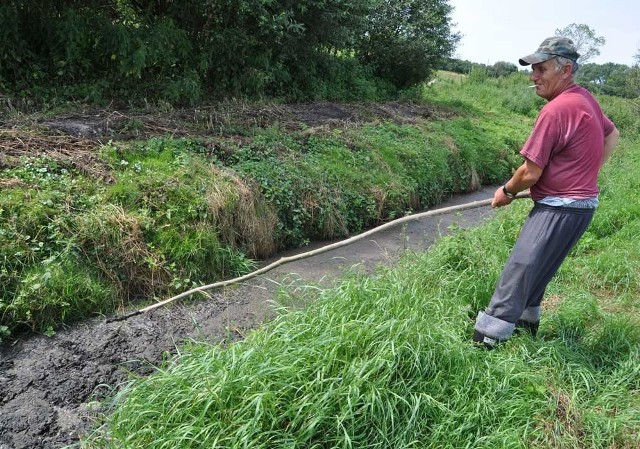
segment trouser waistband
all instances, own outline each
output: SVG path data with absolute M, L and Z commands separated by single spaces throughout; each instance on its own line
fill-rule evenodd
M 539 209 L 551 211 L 571 213 L 582 215 L 589 215 L 594 213 L 595 208 L 579 208 L 567 206 L 552 206 L 537 202 L 534 202 L 534 209 Z

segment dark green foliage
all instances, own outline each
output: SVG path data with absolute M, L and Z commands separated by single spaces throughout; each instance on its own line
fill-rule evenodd
M 296 100 L 317 99 L 377 98 L 394 92 L 389 83 L 402 87 L 425 80 L 440 57 L 449 55 L 458 37 L 449 32 L 449 6 L 441 0 L 403 2 L 402 6 L 383 1 L 309 0 L 294 2 L 287 0 L 234 0 L 222 2 L 216 0 L 154 1 L 138 0 L 42 1 L 9 0 L 0 5 L 0 84 L 16 95 L 49 99 L 72 99 L 96 103 L 126 99 L 130 101 L 161 100 L 176 104 L 194 104 L 204 96 L 223 97 L 283 97 Z M 407 31 L 400 35 L 388 34 L 389 27 L 402 27 Z M 395 15 L 388 20 L 379 14 L 390 7 Z M 363 47 L 365 32 L 373 40 Z
M 373 66 L 376 74 L 399 87 L 408 87 L 427 80 L 438 65 L 441 59 L 450 55 L 460 35 L 451 32 L 449 15 L 452 7 L 444 0 L 405 0 L 399 1 L 379 0 L 371 12 L 366 31 L 357 47 L 358 58 L 366 64 Z
M 143 86 L 138 96 L 163 96 L 179 102 L 193 102 L 199 98 L 201 85 L 194 86 L 192 81 L 198 78 L 189 61 L 193 48 L 185 32 L 175 26 L 171 18 L 162 18 L 149 22 L 134 14 L 120 2 L 110 1 L 77 2 L 73 1 L 43 2 L 30 2 L 14 0 L 0 7 L 0 29 L 7 28 L 0 42 L 0 78 L 4 79 L 16 93 L 24 95 L 48 92 L 48 96 L 58 96 L 94 102 L 107 99 L 107 95 L 124 96 Z
M 609 63 L 603 64 L 595 64 L 591 63 L 581 66 L 576 76 L 577 82 L 594 92 L 614 96 L 626 98 L 638 98 L 640 95 L 640 68 L 636 67 L 632 67 L 622 64 Z
M 469 73 L 475 63 L 472 63 L 471 61 L 454 58 L 444 58 L 440 63 L 438 68 L 442 70 L 456 73 L 465 74 Z
M 479 71 L 485 72 L 487 77 L 488 76 L 495 78 L 505 77 L 518 72 L 518 67 L 513 63 L 502 61 L 497 62 L 491 66 L 485 64 L 472 62 L 467 60 L 462 60 L 454 58 L 445 58 L 440 61 L 438 68 L 439 69 L 462 74 L 468 74 Z
M 518 72 L 518 68 L 515 64 L 507 62 L 501 61 L 497 61 L 489 70 L 490 76 L 494 77 L 498 77 L 507 76 L 513 73 Z

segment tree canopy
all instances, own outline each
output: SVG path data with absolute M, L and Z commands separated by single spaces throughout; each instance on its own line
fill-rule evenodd
M 597 36 L 594 30 L 585 24 L 581 24 L 571 23 L 571 24 L 561 29 L 556 29 L 555 34 L 557 36 L 563 36 L 572 39 L 577 48 L 577 50 L 580 55 L 578 62 L 582 64 L 589 62 L 594 57 L 600 55 L 600 49 L 606 42 L 605 38 L 601 36 Z
M 226 0 L 88 0 L 5 0 L 0 6 L 0 86 L 6 91 L 27 95 L 53 89 L 58 95 L 91 98 L 105 95 L 127 97 L 133 94 L 175 102 L 195 102 L 204 95 L 229 96 L 281 96 L 293 99 L 311 99 L 362 93 L 368 82 L 383 88 L 402 88 L 427 80 L 442 58 L 449 57 L 460 37 L 451 31 L 451 8 L 446 0 Z
M 359 59 L 365 64 L 373 67 L 376 74 L 400 87 L 411 86 L 427 79 L 443 57 L 451 54 L 460 36 L 450 31 L 449 16 L 452 9 L 446 0 L 384 0 L 376 2 L 376 7 L 370 11 L 365 32 L 361 34 L 356 47 Z
M 497 78 L 510 75 L 512 73 L 518 72 L 518 68 L 515 64 L 503 61 L 499 61 L 492 65 L 488 65 L 480 63 L 471 62 L 471 61 L 452 58 L 447 58 L 441 62 L 439 69 L 464 74 L 470 74 L 474 69 L 479 70 L 488 77 Z

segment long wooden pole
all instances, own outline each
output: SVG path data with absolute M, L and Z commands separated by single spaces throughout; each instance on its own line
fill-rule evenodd
M 342 241 L 333 243 L 314 250 L 292 256 L 284 257 L 262 268 L 242 276 L 231 279 L 197 287 L 167 299 L 127 314 L 114 317 L 107 319 L 107 322 L 121 321 L 137 315 L 143 314 L 152 310 L 197 293 L 245 281 L 274 269 L 284 264 L 304 259 L 335 249 L 346 246 L 366 238 L 371 235 L 390 228 L 407 222 L 445 214 L 458 211 L 473 209 L 490 205 L 493 199 L 491 198 L 432 210 L 399 218 Z M 527 198 L 530 196 L 528 191 L 517 194 L 516 199 Z

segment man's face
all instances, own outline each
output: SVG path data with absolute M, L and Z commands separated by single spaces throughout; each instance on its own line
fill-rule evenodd
M 551 59 L 544 62 L 532 65 L 532 73 L 529 79 L 534 82 L 536 86 L 536 94 L 548 100 L 555 98 L 567 85 L 567 81 L 571 74 L 571 69 L 570 65 L 566 65 L 559 70 L 555 60 Z

